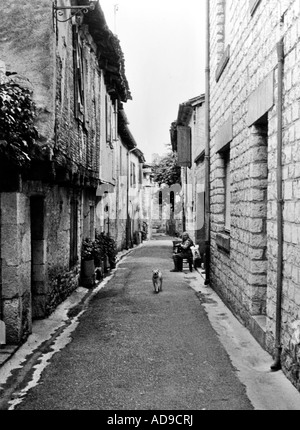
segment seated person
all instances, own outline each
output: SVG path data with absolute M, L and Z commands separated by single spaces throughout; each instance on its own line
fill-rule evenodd
M 192 271 L 192 263 L 193 255 L 191 249 L 192 246 L 194 246 L 193 242 L 190 238 L 188 233 L 184 232 L 182 235 L 182 242 L 178 245 L 177 246 L 177 251 L 174 255 L 173 253 L 174 269 L 170 271 L 173 272 L 181 272 L 182 270 L 183 259 L 185 258 L 188 259 L 189 263 L 190 271 Z

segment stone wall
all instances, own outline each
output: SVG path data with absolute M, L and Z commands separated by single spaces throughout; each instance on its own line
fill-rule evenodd
M 22 2 L 16 2 L 13 0 L 8 0 L 2 10 L 1 23 L 1 60 L 5 62 L 7 70 L 12 73 L 17 73 L 19 82 L 25 85 L 29 83 L 34 86 L 34 100 L 36 103 L 39 114 L 36 119 L 39 132 L 44 141 L 47 141 L 50 146 L 53 143 L 54 133 L 54 114 L 55 104 L 54 99 L 55 95 L 53 85 L 55 73 L 54 51 L 55 35 L 53 30 L 52 9 L 52 3 L 47 0 L 34 0 Z
M 2 302 L 3 321 L 6 323 L 6 337 L 7 343 L 17 344 L 21 340 L 25 338 L 31 331 L 31 281 L 30 283 L 31 263 L 30 230 L 30 206 L 29 199 L 21 193 L 1 193 L 1 264 Z
M 26 223 L 29 227 L 30 242 L 27 250 L 30 267 L 27 277 L 31 290 L 32 318 L 44 318 L 53 312 L 57 306 L 69 296 L 79 286 L 80 260 L 80 247 L 81 243 L 79 239 L 82 235 L 83 223 L 82 211 L 84 206 L 82 202 L 82 194 L 79 190 L 74 194 L 74 189 L 55 185 L 51 186 L 38 182 L 30 181 L 23 185 L 22 194 L 29 202 L 31 211 L 27 215 Z M 77 249 L 78 261 L 74 266 L 70 267 L 71 207 L 71 201 L 74 197 L 78 202 L 78 221 L 77 232 L 78 236 Z M 37 198 L 41 199 L 40 205 L 35 205 L 32 201 Z M 40 224 L 39 233 L 35 233 L 38 224 Z
M 285 371 L 298 388 L 299 381 L 295 371 L 299 365 L 299 359 L 291 346 L 295 323 L 300 319 L 300 268 L 299 253 L 300 235 L 299 200 L 300 160 L 299 156 L 300 124 L 299 84 L 300 57 L 299 26 L 300 6 L 297 0 L 258 2 L 255 10 L 250 10 L 253 2 L 232 0 L 228 19 L 230 32 L 227 41 L 224 40 L 224 2 L 220 0 L 211 0 L 211 31 L 211 110 L 210 114 L 211 128 L 211 279 L 212 285 L 236 314 L 240 317 L 269 352 L 273 353 L 276 315 L 277 263 L 277 181 L 276 177 L 277 159 L 277 108 L 278 73 L 277 44 L 283 36 L 284 52 L 283 142 L 284 254 L 282 316 L 282 328 L 283 364 Z M 230 147 L 230 233 L 225 230 L 225 169 L 224 154 Z M 258 317 L 266 324 L 259 327 L 264 333 L 263 337 L 256 333 Z

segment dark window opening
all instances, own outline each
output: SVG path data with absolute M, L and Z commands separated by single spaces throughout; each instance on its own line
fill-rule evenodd
M 70 213 L 70 268 L 72 268 L 77 264 L 78 260 L 78 203 L 76 199 L 72 198 L 71 202 Z
M 85 79 L 85 63 L 83 53 L 83 48 L 81 39 L 77 27 L 73 25 L 73 43 L 74 75 L 74 101 L 75 117 L 83 123 L 85 122 L 85 87 L 84 83 Z
M 161 221 L 162 217 L 162 212 L 163 204 L 162 206 L 163 200 L 162 190 L 161 192 L 160 190 L 159 195 L 159 218 Z

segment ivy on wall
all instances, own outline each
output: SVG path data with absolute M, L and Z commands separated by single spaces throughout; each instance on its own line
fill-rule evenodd
M 23 168 L 29 167 L 34 152 L 35 142 L 38 137 L 38 132 L 34 125 L 35 110 L 35 106 L 31 98 L 30 90 L 21 87 L 17 84 L 12 82 L 8 82 L 0 85 L 0 157 L 6 159 L 15 166 Z

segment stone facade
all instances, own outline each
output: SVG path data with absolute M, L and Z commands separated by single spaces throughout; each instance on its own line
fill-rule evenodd
M 95 229 L 102 231 L 108 227 L 103 220 L 107 215 L 104 197 L 98 189 L 104 184 L 113 188 L 113 199 L 109 209 L 113 221 L 110 232 L 117 242 L 120 250 L 124 245 L 124 232 L 120 231 L 120 226 L 126 219 L 118 220 L 120 203 L 126 200 L 127 188 L 122 188 L 119 177 L 120 163 L 124 163 L 127 177 L 127 158 L 120 159 L 120 147 L 128 151 L 128 142 L 122 143 L 117 118 L 122 116 L 122 102 L 126 102 L 131 97 L 124 70 L 124 58 L 118 40 L 107 27 L 103 13 L 99 5 L 84 16 L 67 20 L 70 16 L 70 10 L 64 10 L 62 15 L 53 15 L 52 3 L 47 0 L 16 2 L 8 0 L 2 14 L 0 80 L 9 79 L 32 90 L 32 96 L 37 108 L 36 124 L 39 134 L 38 144 L 42 156 L 33 160 L 31 170 L 24 172 L 1 168 L 0 183 L 1 231 L 0 250 L 0 317 L 6 324 L 7 344 L 17 344 L 25 339 L 31 330 L 32 319 L 47 317 L 80 283 L 80 256 L 82 240 L 87 237 L 94 239 Z M 142 154 L 133 156 L 139 161 L 143 160 Z M 70 2 L 63 1 L 63 6 L 70 6 Z M 79 3 L 89 5 L 88 1 L 83 0 Z M 118 194 L 114 191 L 118 184 Z
M 277 1 L 273 0 L 264 1 L 212 0 L 210 4 L 210 124 L 211 140 L 210 144 L 211 222 L 211 285 L 268 351 L 273 354 L 275 345 L 278 268 L 278 239 L 281 234 L 277 224 L 281 202 L 277 202 L 278 154 L 278 137 L 282 135 L 283 247 L 283 259 L 281 321 L 281 359 L 283 370 L 296 386 L 300 389 L 299 370 L 299 339 L 295 332 L 300 319 L 300 235 L 300 204 L 299 199 L 300 161 L 298 148 L 300 139 L 300 85 L 300 4 L 298 0 Z M 280 58 L 277 54 L 281 38 L 283 42 L 283 98 L 282 103 L 283 129 L 278 128 L 280 111 L 279 84 Z
M 199 250 L 203 256 L 205 249 L 205 203 L 204 199 L 205 187 L 205 122 L 205 94 L 186 101 L 179 106 L 177 121 L 173 125 L 176 131 L 179 127 L 184 127 L 187 131 L 190 139 L 182 142 L 179 134 L 175 132 L 172 138 L 172 144 L 173 150 L 179 154 L 179 165 L 185 164 L 181 168 L 181 197 L 184 208 L 184 214 L 180 211 L 182 222 L 182 227 L 189 233 L 195 244 L 199 245 Z
M 153 206 L 153 190 L 155 186 L 153 179 L 154 174 L 153 173 L 151 164 L 144 164 L 143 169 L 143 195 L 142 193 L 143 201 L 142 205 L 143 209 L 143 215 L 142 219 L 147 224 L 144 227 L 147 234 L 147 238 L 151 240 L 152 236 L 152 228 Z

